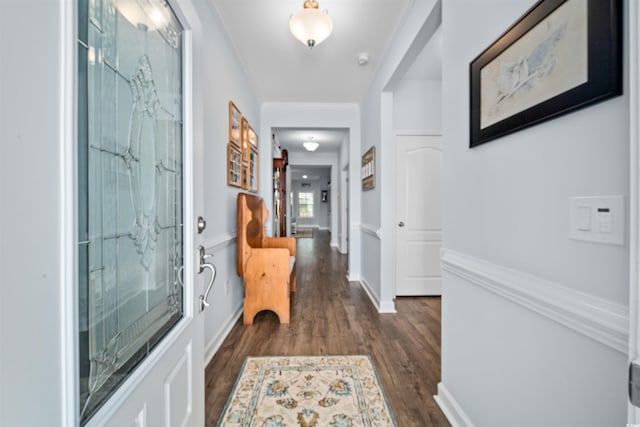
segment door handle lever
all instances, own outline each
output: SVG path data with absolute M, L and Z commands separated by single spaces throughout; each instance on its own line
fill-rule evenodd
M 211 305 L 207 301 L 209 293 L 212 289 L 216 276 L 216 270 L 215 266 L 211 263 L 206 263 L 205 260 L 209 258 L 214 256 L 210 254 L 205 254 L 204 247 L 200 246 L 198 247 L 199 255 L 199 273 L 202 273 L 206 269 L 210 270 L 211 276 L 207 287 L 203 295 L 200 295 L 199 300 L 199 308 L 200 312 L 204 311 L 204 310 Z

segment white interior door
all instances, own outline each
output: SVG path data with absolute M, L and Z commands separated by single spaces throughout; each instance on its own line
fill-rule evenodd
M 203 206 L 202 173 L 200 140 L 194 138 L 192 83 L 192 35 L 172 11 L 178 2 L 123 0 L 79 2 L 78 69 L 78 348 L 77 416 L 82 426 L 204 426 L 203 317 L 198 299 L 212 271 L 199 268 L 201 258 L 195 254 L 201 239 L 196 218 Z
M 441 200 L 441 137 L 421 135 L 396 135 L 396 141 L 396 294 L 400 296 L 441 295 L 441 279 L 440 252 L 442 241 Z

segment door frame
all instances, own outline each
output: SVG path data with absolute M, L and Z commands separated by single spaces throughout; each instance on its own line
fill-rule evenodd
M 393 156 L 393 184 L 394 193 L 397 185 L 397 180 L 398 162 L 396 146 L 396 138 L 404 136 L 415 137 L 423 136 L 428 137 L 438 137 L 442 139 L 442 131 L 436 131 L 404 130 L 394 130 L 393 139 L 393 145 L 394 149 Z M 398 223 L 398 209 L 395 203 L 395 195 L 394 197 L 394 204 L 392 235 L 393 265 L 393 292 L 394 298 L 397 297 L 398 271 L 397 255 L 398 247 L 398 236 L 396 224 Z M 442 185 L 442 175 L 441 178 L 441 187 Z
M 629 60 L 629 85 L 630 101 L 629 105 L 630 133 L 629 137 L 630 147 L 630 185 L 629 206 L 630 216 L 629 245 L 630 255 L 629 320 L 629 362 L 640 360 L 640 52 L 640 5 L 635 1 L 628 1 L 628 9 L 629 47 L 627 51 Z M 628 400 L 628 424 L 640 424 L 640 408 L 633 406 Z
M 62 309 L 61 322 L 62 361 L 60 382 L 64 405 L 61 411 L 63 425 L 79 425 L 79 379 L 77 367 L 79 362 L 78 319 L 78 268 L 77 231 L 78 215 L 76 206 L 78 197 L 77 148 L 77 39 L 78 35 L 77 16 L 77 3 L 73 1 L 62 1 L 60 20 L 64 29 L 60 35 L 62 47 L 62 66 L 60 70 L 60 88 L 63 100 L 62 112 L 60 116 L 60 139 L 65 142 L 62 147 L 59 160 L 61 165 L 62 198 L 61 211 L 62 224 L 60 256 L 61 274 L 60 283 L 64 284 L 61 305 Z M 196 212 L 202 212 L 202 201 L 195 196 L 195 183 L 198 178 L 202 182 L 202 167 L 194 164 L 194 150 L 199 146 L 195 143 L 196 137 L 202 142 L 202 135 L 194 132 L 202 123 L 202 113 L 198 95 L 193 89 L 198 70 L 194 65 L 196 61 L 194 38 L 201 39 L 201 24 L 191 0 L 167 0 L 184 29 L 183 36 L 183 144 L 184 159 L 189 159 L 183 168 L 184 206 L 183 221 L 184 241 L 184 315 L 108 399 L 85 426 L 103 425 L 111 414 L 121 407 L 131 392 L 136 389 L 192 322 L 204 320 L 202 313 L 198 313 L 197 296 L 202 286 L 196 270 L 195 246 L 197 242 L 194 236 Z M 196 354 L 192 357 L 204 359 L 204 355 Z M 194 396 L 191 401 L 198 402 L 198 397 Z M 195 346 L 196 350 L 202 350 L 203 346 Z M 204 384 L 204 371 L 200 383 Z M 203 329 L 196 328 L 199 334 Z

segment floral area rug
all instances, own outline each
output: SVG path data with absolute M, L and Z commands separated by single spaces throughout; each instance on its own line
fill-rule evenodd
M 248 357 L 245 362 L 217 426 L 270 427 L 393 427 L 397 426 L 370 357 L 365 355 L 350 356 Z

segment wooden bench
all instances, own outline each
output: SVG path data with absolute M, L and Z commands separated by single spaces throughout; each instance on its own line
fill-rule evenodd
M 264 229 L 268 216 L 268 212 L 261 197 L 244 193 L 239 193 L 237 199 L 237 265 L 238 275 L 244 279 L 245 292 L 243 320 L 243 324 L 252 324 L 255 316 L 258 312 L 265 310 L 271 310 L 277 315 L 281 323 L 286 324 L 290 323 L 290 292 L 296 292 L 296 267 L 295 263 L 296 247 L 296 239 L 292 237 L 273 238 L 266 236 Z

